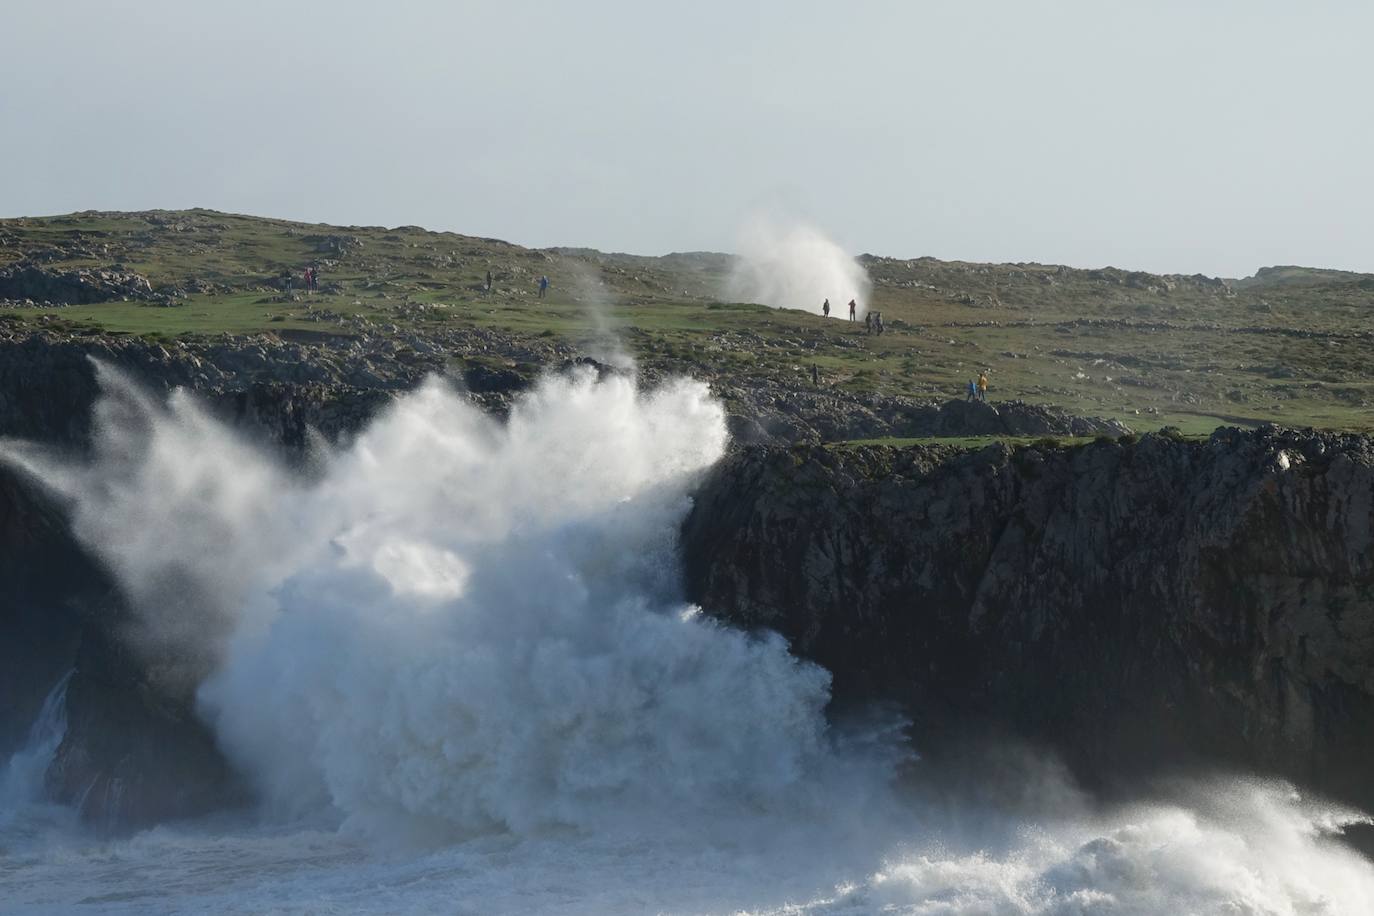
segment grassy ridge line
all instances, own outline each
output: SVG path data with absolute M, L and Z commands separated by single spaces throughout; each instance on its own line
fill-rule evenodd
M 1374 371 L 1370 364 L 1374 285 L 1363 275 L 1284 268 L 1235 282 L 1119 271 L 863 257 L 875 283 L 873 307 L 886 315 L 890 332 L 878 339 L 841 320 L 714 300 L 731 262 L 727 256 L 705 253 L 653 258 L 570 249 L 533 250 L 501 241 L 407 227 L 337 227 L 195 210 L 140 213 L 99 213 L 0 221 L 0 265 L 33 258 L 54 269 L 119 266 L 146 276 L 157 289 L 179 294 L 175 308 L 121 301 L 60 309 L 7 309 L 11 316 L 70 328 L 169 337 L 289 331 L 343 337 L 500 328 L 522 336 L 567 340 L 594 353 L 614 337 L 642 362 L 667 369 L 726 374 L 757 374 L 808 385 L 813 364 L 828 384 L 856 391 L 941 399 L 960 395 L 969 378 L 988 368 L 996 398 L 1058 405 L 1079 413 L 1116 417 L 1143 429 L 1168 424 L 1201 433 L 1219 424 L 1264 422 L 1369 429 L 1374 411 Z M 321 264 L 323 293 L 285 297 L 280 280 L 313 262 Z M 554 281 L 548 299 L 536 298 L 536 280 L 543 273 Z M 491 294 L 481 289 L 488 269 L 497 281 Z

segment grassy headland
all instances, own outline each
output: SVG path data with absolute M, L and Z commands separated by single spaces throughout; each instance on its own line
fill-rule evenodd
M 877 338 L 843 320 L 718 300 L 732 258 L 707 252 L 642 258 L 577 249 L 529 249 L 500 241 L 406 227 L 339 227 L 194 210 L 106 213 L 0 220 L 0 269 L 27 262 L 52 271 L 111 269 L 139 274 L 160 294 L 159 301 L 111 301 L 63 307 L 19 306 L 0 310 L 1 319 L 86 333 L 123 333 L 165 338 L 260 333 L 341 338 L 497 327 L 515 337 L 565 340 L 593 354 L 617 345 L 647 365 L 676 370 L 755 374 L 808 385 L 813 364 L 829 386 L 925 399 L 960 397 L 968 380 L 988 368 L 994 400 L 1019 399 L 1122 420 L 1140 430 L 1172 425 L 1191 435 L 1224 424 L 1276 423 L 1359 429 L 1374 426 L 1374 276 L 1288 267 L 1267 269 L 1240 281 L 1024 264 L 985 264 L 862 257 L 875 283 L 871 308 L 884 314 L 889 332 Z M 308 263 L 320 266 L 321 292 L 305 295 L 300 273 Z M 541 274 L 552 282 L 547 299 L 536 296 Z M 495 289 L 483 290 L 488 270 Z

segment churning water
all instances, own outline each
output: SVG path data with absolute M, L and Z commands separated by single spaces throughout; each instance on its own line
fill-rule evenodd
M 781 639 L 752 637 L 714 624 L 682 601 L 675 538 L 694 483 L 726 448 L 724 414 L 703 385 L 682 379 L 645 393 L 628 377 L 550 376 L 498 424 L 437 380 L 404 397 L 349 444 L 320 448 L 308 473 L 290 472 L 213 421 L 182 393 L 162 405 L 103 368 L 95 456 L 77 465 L 11 445 L 5 452 L 73 500 L 73 527 L 119 576 L 141 616 L 128 638 L 167 685 L 190 684 L 225 753 L 256 787 L 262 804 L 250 815 L 165 826 L 119 838 L 93 835 L 41 801 L 41 770 L 61 739 L 63 684 L 54 689 L 27 749 L 3 774 L 0 898 L 5 912 L 852 913 L 1096 913 L 1337 914 L 1374 912 L 1374 868 L 1332 838 L 1358 815 L 1302 799 L 1281 784 L 1215 781 L 1161 802 L 1100 811 L 1041 769 L 1034 804 L 1004 809 L 928 793 L 890 722 L 840 729 L 825 720 L 828 674 L 789 655 Z

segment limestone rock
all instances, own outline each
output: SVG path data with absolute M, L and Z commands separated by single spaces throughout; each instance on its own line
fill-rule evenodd
M 129 299 L 153 299 L 155 295 L 148 280 L 137 273 L 114 269 L 86 269 L 59 271 L 29 263 L 16 265 L 0 271 L 0 299 L 45 301 L 66 304 L 84 304 Z
M 832 670 L 838 701 L 879 698 L 900 701 L 913 717 L 918 748 L 972 728 L 994 728 L 1053 745 L 1086 777 L 1098 783 L 1195 759 L 1282 774 L 1359 803 L 1374 804 L 1368 761 L 1374 758 L 1374 438 L 1272 429 L 1219 431 L 1206 443 L 1151 433 L 1137 441 L 1054 448 L 994 446 L 965 454 L 944 448 L 751 448 L 730 457 L 710 474 L 682 531 L 690 598 L 727 622 L 781 631 L 796 652 Z

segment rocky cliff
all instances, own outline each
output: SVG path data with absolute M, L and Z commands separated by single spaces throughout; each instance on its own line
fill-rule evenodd
M 1140 672 L 1161 652 L 1181 672 L 1192 656 L 1171 654 L 1146 613 L 1154 566 L 1175 535 L 1164 521 L 1146 523 L 1158 502 L 1176 513 L 1179 487 L 1223 513 L 1246 513 L 1253 500 L 1238 456 L 1225 470 L 1201 471 L 1205 447 L 1148 438 L 1140 444 L 963 453 L 950 449 L 747 448 L 726 463 L 708 484 L 686 533 L 693 590 L 714 610 L 747 625 L 775 626 L 836 672 L 841 696 L 894 696 L 931 711 L 944 690 L 949 707 L 1000 711 L 1023 671 L 1063 670 L 1046 680 L 1050 696 L 1066 696 L 1085 683 L 1102 692 L 1097 711 L 1117 710 L 1121 691 L 1149 680 L 1112 682 L 1117 672 L 1075 667 L 1073 653 L 1113 652 Z M 122 641 L 130 612 L 108 573 L 67 531 L 65 508 L 12 469 L 0 467 L 0 687 L 6 702 L 0 721 L 0 755 L 16 747 L 50 687 L 69 669 L 68 732 L 48 779 L 53 795 L 98 820 L 142 823 L 234 802 L 243 794 L 184 695 L 170 695 L 151 680 Z M 90 409 L 98 391 L 91 357 L 119 368 L 157 393 L 179 385 L 193 390 L 227 422 L 298 457 L 314 436 L 347 436 L 392 397 L 432 371 L 447 371 L 484 407 L 499 414 L 538 371 L 578 362 L 573 353 L 509 351 L 500 335 L 444 340 L 295 341 L 272 336 L 175 343 L 124 337 L 0 329 L 0 436 L 33 440 L 81 451 L 88 442 Z M 1117 425 L 1031 405 L 929 404 L 784 386 L 768 380 L 718 375 L 711 384 L 728 403 L 739 441 L 800 442 L 884 432 L 920 435 L 1122 433 Z M 1316 438 L 1323 446 L 1285 447 L 1293 480 L 1328 466 L 1369 469 L 1349 440 Z M 1209 564 L 1178 570 L 1167 598 L 1176 604 L 1190 587 L 1224 590 L 1230 542 L 1209 542 Z M 1278 756 L 1295 724 L 1270 721 L 1270 707 L 1240 691 L 1232 700 L 1250 728 L 1275 728 L 1277 737 L 1242 744 Z M 1221 697 L 1241 689 L 1209 670 L 1157 682 L 1172 702 L 1193 702 L 1183 687 L 1202 684 Z M 1365 591 L 1308 592 L 1309 612 L 1320 615 L 1331 602 L 1368 603 L 1368 559 L 1357 573 Z M 1297 569 L 1325 571 L 1328 554 L 1313 558 L 1284 541 L 1270 546 Z M 1252 662 L 1223 640 L 1211 658 L 1222 673 Z M 1240 551 L 1234 587 L 1269 594 L 1243 571 L 1264 561 Z M 1071 724 L 1051 722 L 1036 734 L 1102 721 L 1085 708 Z M 1359 710 L 1362 693 L 1334 693 L 1326 702 Z M 928 675 L 911 675 L 920 645 L 932 652 Z M 1279 538 L 1278 518 L 1254 520 L 1255 530 Z M 1286 642 L 1275 649 L 1285 666 L 1304 666 Z M 1242 455 L 1246 436 L 1210 448 Z M 1113 496 L 1115 481 L 1132 482 L 1126 496 Z M 641 371 L 651 381 L 667 370 L 651 366 Z
M 435 334 L 337 336 L 300 332 L 186 341 L 34 330 L 11 325 L 0 316 L 0 435 L 71 443 L 83 441 L 96 389 L 91 357 L 123 370 L 155 391 L 181 387 L 196 391 L 228 421 L 249 426 L 270 441 L 297 448 L 308 426 L 330 437 L 354 429 L 395 393 L 410 389 L 430 373 L 447 375 L 479 404 L 498 415 L 508 410 L 512 396 L 532 385 L 540 373 L 588 363 L 608 372 L 610 368 L 564 344 L 516 339 L 491 330 L 473 329 Z M 943 403 L 881 394 L 855 394 L 827 384 L 811 385 L 669 360 L 642 364 L 637 369 L 646 386 L 684 372 L 709 383 L 728 411 L 732 435 L 743 444 L 944 436 L 1124 435 L 1131 430 L 1116 420 L 1075 415 L 1057 408 L 1014 401 L 995 404 L 956 400 Z
M 48 691 L 68 671 L 73 671 L 66 692 L 67 732 L 46 781 L 54 799 L 78 806 L 87 819 L 99 823 L 140 824 L 207 811 L 243 798 L 241 787 L 193 711 L 193 697 L 156 684 L 123 639 L 132 617 L 120 589 L 98 560 L 69 532 L 66 507 L 19 470 L 0 463 L 0 698 L 0 759 L 18 747 Z M 93 358 L 123 371 L 156 393 L 178 386 L 195 390 L 221 418 L 258 440 L 277 444 L 288 458 L 301 455 L 313 433 L 333 438 L 354 430 L 398 389 L 421 378 L 422 372 L 393 372 L 388 384 L 361 385 L 362 361 L 323 366 L 301 359 L 301 351 L 279 343 L 274 353 L 250 340 L 187 347 L 127 338 L 22 333 L 0 338 L 0 438 L 26 439 L 77 452 L 88 446 L 91 412 L 98 390 Z
M 66 695 L 67 735 L 46 778 L 50 795 L 57 800 L 77 806 L 89 822 L 138 824 L 207 811 L 243 797 L 236 778 L 217 752 L 212 737 L 194 715 L 192 696 L 169 693 L 152 680 L 122 639 L 132 616 L 111 576 L 70 534 L 64 507 L 22 476 L 0 467 L 0 694 L 6 701 L 0 719 L 0 758 L 18 747 L 49 689 L 71 670 Z
M 1374 439 L 1267 428 L 1258 431 L 1220 430 L 1204 443 L 1158 435 L 1072 447 L 991 447 L 965 454 L 939 448 L 757 448 L 740 452 L 720 465 L 703 487 L 682 535 L 691 598 L 732 624 L 779 630 L 798 652 L 833 671 L 837 701 L 892 697 L 913 715 L 916 744 L 934 750 L 954 735 L 992 728 L 1051 745 L 1091 782 L 1159 770 L 1181 761 L 1210 761 L 1284 775 L 1359 802 L 1374 803 L 1374 474 Z
M 91 269 L 55 270 L 31 263 L 23 263 L 0 270 L 0 299 L 34 303 L 81 304 L 126 299 L 150 300 L 156 298 L 149 282 L 145 277 L 129 271 L 110 269 Z

